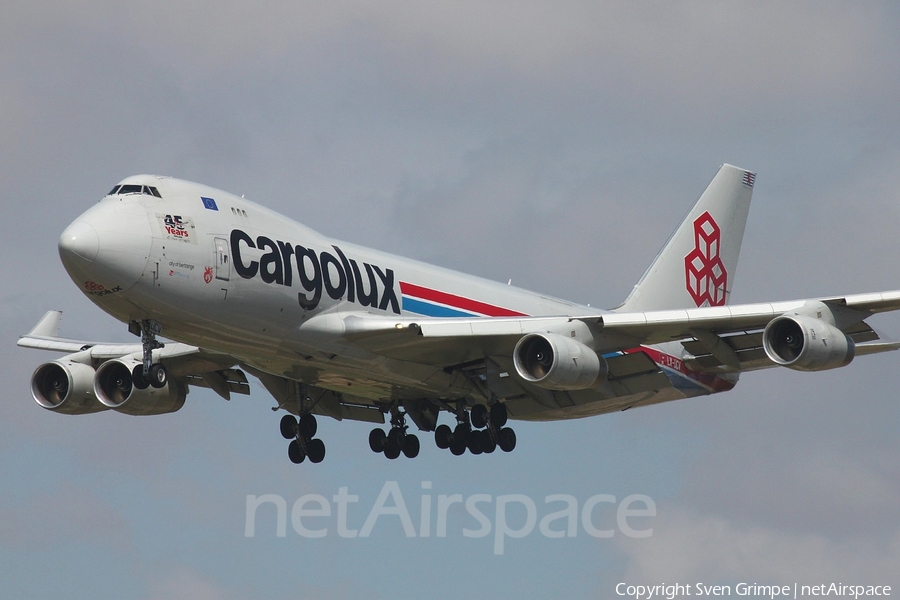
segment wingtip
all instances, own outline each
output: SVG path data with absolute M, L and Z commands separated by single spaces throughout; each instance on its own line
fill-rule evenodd
M 46 313 L 26 336 L 43 337 L 58 337 L 59 327 L 62 315 L 62 311 L 56 310 L 51 310 Z

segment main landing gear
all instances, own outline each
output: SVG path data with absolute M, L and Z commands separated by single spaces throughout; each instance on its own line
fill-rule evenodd
M 458 424 L 452 429 L 446 424 L 437 426 L 434 431 L 435 441 L 439 448 L 450 450 L 452 454 L 459 456 L 468 451 L 473 455 L 493 453 L 498 447 L 505 452 L 510 452 L 516 447 L 516 435 L 513 429 L 507 426 L 508 412 L 504 403 L 496 402 L 489 408 L 484 405 L 475 405 L 469 411 L 461 401 L 454 410 L 445 404 L 443 409 L 455 412 Z M 414 412 L 410 415 L 397 403 L 390 408 L 390 429 L 374 428 L 369 435 L 369 446 L 374 453 L 383 453 L 390 461 L 399 458 L 401 454 L 409 458 L 416 458 L 421 450 L 418 436 L 410 432 L 407 423 L 407 416 L 411 417 L 423 430 L 432 428 L 437 415 L 428 423 L 419 423 Z M 304 462 L 308 456 L 311 463 L 320 463 L 325 458 L 325 445 L 322 440 L 315 437 L 317 430 L 316 417 L 310 413 L 312 406 L 305 402 L 300 402 L 297 409 L 301 415 L 299 419 L 291 414 L 283 416 L 280 423 L 280 430 L 283 437 L 289 440 L 288 455 L 291 461 L 297 464 Z
M 130 332 L 141 337 L 142 349 L 142 363 L 134 367 L 132 371 L 132 382 L 135 388 L 142 390 L 150 386 L 158 389 L 165 387 L 168 382 L 168 377 L 166 369 L 161 363 L 152 363 L 152 350 L 164 348 L 164 344 L 157 340 L 156 336 L 161 333 L 161 324 L 154 320 L 145 319 L 139 323 L 132 321 L 129 325 Z
M 281 419 L 280 426 L 281 433 L 284 438 L 292 440 L 288 447 L 288 456 L 293 463 L 300 464 L 308 457 L 312 463 L 321 463 L 325 456 L 325 446 L 322 440 L 314 437 L 317 431 L 317 422 L 315 416 L 311 414 L 304 414 L 298 419 L 292 415 L 286 415 Z
M 502 451 L 510 452 L 516 447 L 516 436 L 513 429 L 505 426 L 508 420 L 508 412 L 504 404 L 495 402 L 490 409 L 480 404 L 474 406 L 468 416 L 463 408 L 457 414 L 457 425 L 453 430 L 446 424 L 438 426 L 435 431 L 435 441 L 438 448 L 448 449 L 456 456 L 464 454 L 467 449 L 474 455 L 492 453 L 499 446 Z
M 414 434 L 407 432 L 408 426 L 406 425 L 405 414 L 395 407 L 392 411 L 390 432 L 386 433 L 383 429 L 376 428 L 371 431 L 369 437 L 369 443 L 371 450 L 377 453 L 382 452 L 387 458 L 392 460 L 398 458 L 402 452 L 408 458 L 414 458 L 419 454 L 420 448 L 419 438 Z

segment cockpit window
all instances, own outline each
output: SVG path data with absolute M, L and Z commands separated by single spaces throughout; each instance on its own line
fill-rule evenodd
M 117 185 L 110 191 L 108 195 L 140 194 L 152 196 L 162 199 L 161 194 L 157 188 L 153 186 L 145 186 L 134 184 L 127 184 L 123 185 Z

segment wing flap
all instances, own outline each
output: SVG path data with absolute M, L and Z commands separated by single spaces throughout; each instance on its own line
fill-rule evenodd
M 671 387 L 671 383 L 653 359 L 643 352 L 633 352 L 625 354 L 605 357 L 608 365 L 608 381 L 616 396 L 620 396 L 658 390 Z
M 230 400 L 230 393 L 235 393 L 245 395 L 250 395 L 250 387 L 247 379 L 243 372 L 237 369 L 223 369 L 218 371 L 205 371 L 198 374 L 189 374 L 183 377 L 188 384 L 211 389 L 226 400 Z

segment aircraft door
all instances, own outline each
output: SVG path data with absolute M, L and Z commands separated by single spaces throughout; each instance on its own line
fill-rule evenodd
M 228 281 L 230 277 L 230 272 L 229 245 L 227 239 L 218 237 L 214 239 L 215 244 L 216 260 L 215 264 L 216 266 L 216 279 L 219 280 Z

